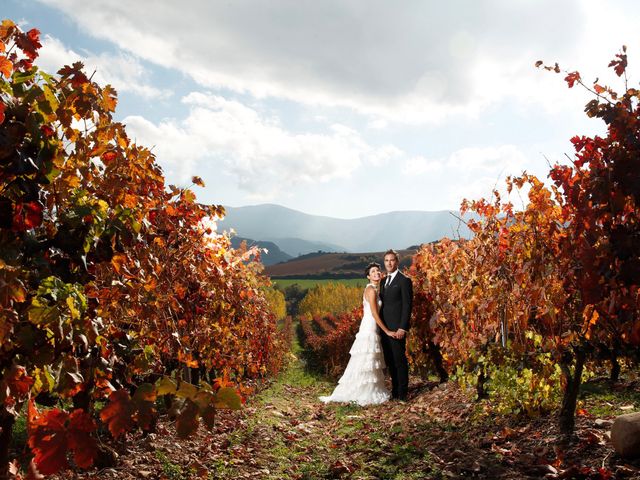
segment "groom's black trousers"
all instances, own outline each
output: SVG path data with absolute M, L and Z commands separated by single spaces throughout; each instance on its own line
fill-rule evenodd
M 381 337 L 385 361 L 392 380 L 392 397 L 397 399 L 406 400 L 408 391 L 408 363 L 406 355 L 406 337 L 400 340 L 391 338 L 383 333 Z

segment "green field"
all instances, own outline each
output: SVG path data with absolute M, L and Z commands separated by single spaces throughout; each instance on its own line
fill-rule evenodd
M 272 279 L 272 282 L 277 285 L 282 289 L 284 289 L 294 284 L 298 284 L 301 289 L 309 289 L 319 284 L 334 283 L 343 283 L 352 286 L 357 286 L 364 287 L 368 282 L 366 278 L 358 279 L 297 279 Z

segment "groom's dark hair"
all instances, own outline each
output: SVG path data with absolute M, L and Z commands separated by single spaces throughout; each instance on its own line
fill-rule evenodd
M 371 268 L 377 267 L 378 269 L 382 269 L 381 268 L 380 264 L 373 262 L 368 265 L 365 270 L 365 276 L 368 276 Z
M 399 255 L 397 251 L 393 249 L 390 249 L 386 251 L 383 257 L 383 258 L 387 256 L 388 255 L 394 255 L 396 259 L 397 262 L 399 262 Z

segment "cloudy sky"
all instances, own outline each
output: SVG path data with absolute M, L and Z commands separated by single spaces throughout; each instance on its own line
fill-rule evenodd
M 591 97 L 582 89 L 568 90 L 562 76 L 534 68 L 536 60 L 543 60 L 622 89 L 621 83 L 609 74 L 608 62 L 624 43 L 629 47 L 631 84 L 638 85 L 640 74 L 640 3 L 636 0 L 452 0 L 448 1 L 418 0 L 252 0 L 3 0 L 3 16 L 42 33 L 41 68 L 56 72 L 61 66 L 81 59 L 99 82 L 112 84 L 119 92 L 118 118 L 138 142 L 152 147 L 171 184 L 187 185 L 192 175 L 201 175 L 208 186 L 197 193 L 200 201 L 237 206 L 272 202 L 312 214 L 351 218 L 398 210 L 458 209 L 461 199 L 486 196 L 508 176 L 526 171 L 545 177 L 549 162 L 564 162 L 571 153 L 570 136 L 603 131 L 599 122 L 585 117 L 582 107 Z

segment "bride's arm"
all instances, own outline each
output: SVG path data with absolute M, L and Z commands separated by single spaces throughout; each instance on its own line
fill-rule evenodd
M 393 336 L 393 332 L 390 331 L 382 321 L 379 315 L 377 297 L 375 289 L 371 286 L 367 286 L 365 290 L 365 296 L 370 306 L 371 312 L 374 318 L 377 325 L 382 329 L 385 334 L 389 336 Z

